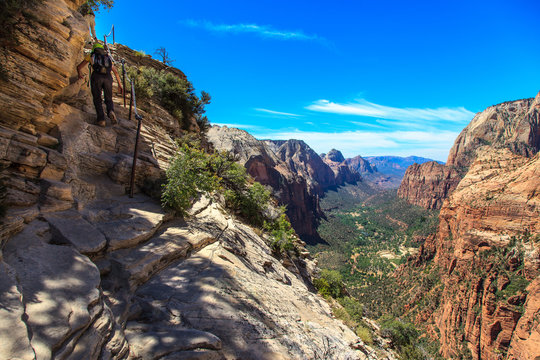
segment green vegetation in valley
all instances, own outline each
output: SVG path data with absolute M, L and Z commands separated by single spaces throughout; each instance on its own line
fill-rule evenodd
M 405 306 L 408 302 L 410 295 L 392 274 L 413 253 L 422 245 L 426 237 L 435 232 L 438 221 L 438 212 L 413 206 L 398 198 L 395 191 L 391 190 L 375 193 L 365 188 L 357 188 L 353 185 L 348 185 L 335 191 L 329 191 L 321 201 L 321 206 L 328 217 L 319 225 L 318 232 L 326 243 L 310 247 L 310 251 L 318 258 L 320 267 L 324 269 L 314 283 L 320 293 L 328 298 L 333 297 L 341 306 L 334 306 L 334 314 L 366 339 L 374 338 L 369 326 L 362 320 L 362 316 L 378 319 L 381 327 L 380 335 L 389 339 L 392 347 L 399 355 L 401 359 L 438 359 L 438 346 L 429 342 L 420 336 L 420 332 L 411 322 L 412 317 L 404 318 Z M 438 305 L 442 287 L 438 268 L 429 266 L 422 271 L 405 269 L 407 278 L 417 283 L 415 303 L 434 310 Z
M 163 70 L 159 71 L 153 68 L 141 66 L 143 67 L 128 67 L 127 70 L 128 75 L 134 82 L 137 100 L 144 102 L 150 100 L 152 100 L 159 104 L 180 122 L 181 126 L 184 130 L 188 130 L 189 124 L 189 119 L 194 118 L 202 132 L 207 130 L 209 126 L 208 118 L 204 115 L 206 111 L 205 106 L 211 102 L 211 96 L 202 90 L 200 97 L 196 95 L 194 87 L 189 81 L 171 73 Z
M 388 297 L 397 287 L 390 275 L 403 262 L 421 245 L 426 236 L 435 231 L 438 220 L 438 213 L 414 206 L 397 197 L 395 191 L 386 191 L 373 195 L 368 192 L 356 192 L 357 196 L 351 196 L 351 185 L 329 193 L 320 201 L 328 219 L 322 222 L 318 229 L 320 235 L 329 245 L 321 244 L 309 248 L 318 258 L 320 267 L 339 271 L 350 293 L 366 305 L 366 310 L 369 315 L 376 318 L 391 312 L 392 302 Z

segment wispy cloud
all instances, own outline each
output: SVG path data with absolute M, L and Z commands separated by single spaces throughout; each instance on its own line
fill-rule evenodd
M 295 118 L 303 116 L 298 114 L 283 112 L 277 111 L 261 108 L 257 108 L 253 109 L 255 110 L 262 113 L 280 116 L 281 117 L 290 117 Z
M 333 148 L 337 148 L 347 157 L 377 155 L 392 155 L 401 156 L 418 155 L 438 160 L 445 161 L 451 147 L 459 132 L 447 131 L 398 131 L 388 132 L 366 131 L 349 131 L 328 133 L 324 132 L 315 132 L 296 130 L 251 132 L 259 139 L 274 139 L 278 140 L 297 139 L 303 140 L 318 153 L 324 153 Z
M 326 100 L 319 100 L 308 106 L 306 108 L 313 111 L 337 114 L 362 116 L 369 117 L 405 121 L 444 121 L 461 122 L 470 121 L 475 114 L 463 107 L 452 108 L 442 107 L 433 109 L 427 108 L 399 108 L 381 105 L 369 102 L 363 99 L 353 103 L 337 103 Z
M 226 126 L 230 128 L 235 128 L 247 130 L 254 130 L 261 129 L 261 127 L 256 125 L 249 125 L 234 123 L 217 123 L 213 122 L 210 124 L 215 125 L 222 126 Z
M 204 29 L 208 31 L 219 33 L 231 33 L 235 34 L 246 33 L 251 33 L 266 38 L 270 38 L 284 40 L 324 41 L 326 40 L 316 35 L 310 35 L 306 34 L 301 31 L 292 31 L 275 29 L 268 25 L 246 24 L 241 23 L 239 24 L 216 24 L 209 21 L 203 21 L 188 19 L 190 20 L 183 20 L 179 21 L 180 24 L 191 27 Z

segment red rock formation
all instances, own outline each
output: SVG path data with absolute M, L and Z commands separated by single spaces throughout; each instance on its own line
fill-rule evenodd
M 529 157 L 534 156 L 540 149 L 540 110 L 538 106 L 540 102 L 540 93 L 534 98 L 507 102 L 490 107 L 475 116 L 471 122 L 459 135 L 450 151 L 447 162 L 445 166 L 437 166 L 432 163 L 427 163 L 408 168 L 398 191 L 398 196 L 405 199 L 410 203 L 428 208 L 439 209 L 446 198 L 450 195 L 466 172 L 471 163 L 475 160 L 477 153 L 482 147 L 487 146 L 495 149 L 508 148 L 514 153 Z
M 330 167 L 324 163 L 320 156 L 316 153 L 303 141 L 294 139 L 287 141 L 281 145 L 276 153 L 278 157 L 288 165 L 292 172 L 301 176 L 307 181 L 312 193 L 321 195 L 326 188 L 337 185 L 334 173 Z
M 360 175 L 369 174 L 376 172 L 376 168 L 372 167 L 368 161 L 363 158 L 360 155 L 353 158 L 351 158 L 345 159 L 345 164 L 351 168 L 351 170 L 358 172 Z
M 323 186 L 333 178 L 333 172 L 322 161 L 305 143 L 296 141 L 286 142 L 259 141 L 245 131 L 233 128 L 214 126 L 207 133 L 208 140 L 216 149 L 229 151 L 237 156 L 239 162 L 244 164 L 249 174 L 260 183 L 271 187 L 275 196 L 281 204 L 287 205 L 287 214 L 297 234 L 306 240 L 317 239 L 318 237 L 316 232 L 317 220 L 322 214 L 319 205 L 319 196 L 322 192 Z M 284 157 L 289 154 L 291 158 L 286 163 L 278 155 L 282 146 L 285 150 L 282 153 Z M 321 176 L 311 177 L 311 173 L 317 175 L 316 169 L 322 164 L 324 170 Z M 299 153 L 290 152 L 297 145 Z
M 497 150 L 486 148 L 477 151 L 477 157 L 466 175 L 442 207 L 440 214 L 440 223 L 436 235 L 428 239 L 417 258 L 407 266 L 438 269 L 442 285 L 436 291 L 443 289 L 437 306 L 426 313 L 422 307 L 417 307 L 417 320 L 429 324 L 430 335 L 439 339 L 442 354 L 447 358 L 456 358 L 470 351 L 473 359 L 493 360 L 503 358 L 506 353 L 510 359 L 536 359 L 540 354 L 540 322 L 535 318 L 540 312 L 540 295 L 539 289 L 540 260 L 540 154 L 530 158 L 515 154 L 506 148 Z M 414 308 L 418 298 L 412 297 L 408 308 Z M 414 288 L 418 285 L 410 281 L 411 294 L 417 294 Z M 406 272 L 401 272 L 400 277 L 406 278 Z
M 411 203 L 429 209 L 440 209 L 444 201 L 461 180 L 461 175 L 454 169 L 433 161 L 422 164 L 412 164 L 407 170 L 398 191 L 398 196 L 405 199 Z
M 323 156 L 323 161 L 331 168 L 334 173 L 335 177 L 335 181 L 337 185 L 348 183 L 354 183 L 361 180 L 361 177 L 358 171 L 354 170 L 349 166 L 347 165 L 346 161 L 341 152 L 333 148 L 329 153 Z
M 360 181 L 360 176 L 352 171 L 341 161 L 324 160 L 304 142 L 300 140 L 273 140 L 259 141 L 245 131 L 233 128 L 214 126 L 207 133 L 208 140 L 216 149 L 229 151 L 237 156 L 240 163 L 244 164 L 248 172 L 254 179 L 262 184 L 272 187 L 274 194 L 281 204 L 287 206 L 287 214 L 297 234 L 307 241 L 318 241 L 319 237 L 316 231 L 318 220 L 323 215 L 319 205 L 319 197 L 323 195 L 325 190 L 331 187 L 342 185 L 346 182 Z M 338 160 L 343 159 L 342 154 L 336 150 L 329 153 L 331 159 Z

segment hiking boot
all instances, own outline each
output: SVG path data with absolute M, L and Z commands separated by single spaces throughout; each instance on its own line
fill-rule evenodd
M 116 113 L 115 115 L 114 111 L 110 111 L 108 115 L 108 116 L 110 119 L 112 124 L 116 124 L 118 123 L 117 120 Z
M 98 126 L 102 127 L 106 127 L 106 121 L 104 120 L 98 120 L 97 123 Z

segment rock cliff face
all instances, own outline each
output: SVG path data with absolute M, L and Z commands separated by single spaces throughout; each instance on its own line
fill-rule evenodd
M 325 189 L 336 185 L 336 179 L 333 171 L 321 158 L 318 154 L 313 151 L 306 143 L 300 140 L 288 140 L 279 147 L 276 153 L 281 160 L 286 163 L 293 172 L 303 177 L 307 182 L 309 187 L 315 194 L 322 195 Z
M 0 48 L 0 55 L 3 59 L 3 68 L 8 75 L 7 80 L 1 80 L 2 91 L 0 95 L 0 107 L 3 111 L 2 121 L 4 125 L 16 130 L 27 127 L 32 129 L 42 124 L 47 125 L 53 101 L 65 91 L 73 75 L 73 70 L 77 63 L 83 57 L 80 53 L 86 37 L 86 27 L 81 15 L 74 10 L 84 1 L 46 1 L 35 9 L 28 10 L 34 16 L 21 18 L 14 31 L 14 36 L 18 40 L 15 45 Z M 40 19 L 36 21 L 29 18 Z
M 471 122 L 459 135 L 450 151 L 447 162 L 445 166 L 438 166 L 432 163 L 427 163 L 408 168 L 397 194 L 411 203 L 428 208 L 439 209 L 444 201 L 456 187 L 460 180 L 466 173 L 468 168 L 476 158 L 477 152 L 481 147 L 488 145 L 494 149 L 506 148 L 517 154 L 527 157 L 534 156 L 540 149 L 540 110 L 537 106 L 540 102 L 540 93 L 534 98 L 508 102 L 490 107 L 475 116 Z
M 440 223 L 436 235 L 428 239 L 417 258 L 405 268 L 437 272 L 442 286 L 437 285 L 430 289 L 423 289 L 423 294 L 418 293 L 417 279 L 412 281 L 408 308 L 418 310 L 417 322 L 430 324 L 431 334 L 440 341 L 442 354 L 449 358 L 457 358 L 470 352 L 473 359 L 498 359 L 502 357 L 510 359 L 534 359 L 540 355 L 540 344 L 538 336 L 540 325 L 533 317 L 540 312 L 538 285 L 540 277 L 540 154 L 530 158 L 515 154 L 507 149 L 494 149 L 486 146 L 477 150 L 477 155 L 468 172 L 442 207 L 440 214 Z M 404 279 L 408 278 L 407 271 L 403 271 L 398 275 Z
M 353 169 L 346 161 L 342 154 L 337 149 L 333 149 L 323 157 L 323 161 L 331 168 L 334 173 L 337 184 L 354 183 L 361 180 L 361 175 L 360 177 L 359 171 Z
M 461 180 L 461 176 L 454 168 L 443 165 L 433 161 L 422 164 L 412 164 L 407 170 L 398 190 L 398 196 L 408 200 L 409 202 L 427 209 L 440 209 L 444 201 Z
M 358 172 L 360 175 L 371 174 L 377 171 L 377 168 L 372 166 L 371 165 L 366 159 L 362 158 L 362 156 L 355 156 L 357 157 L 345 159 L 345 163 L 351 168 L 351 170 Z
M 245 131 L 233 128 L 214 126 L 207 132 L 207 139 L 217 150 L 229 152 L 236 155 L 240 163 L 244 164 L 249 174 L 257 181 L 272 188 L 274 195 L 282 205 L 287 205 L 287 214 L 297 234 L 307 240 L 316 238 L 316 231 L 317 219 L 321 214 L 318 203 L 318 193 L 308 184 L 308 180 L 291 169 L 277 154 L 279 147 L 272 142 L 264 141 L 259 141 Z
M 305 142 L 298 140 L 276 141 L 271 140 L 259 141 L 245 131 L 226 127 L 213 126 L 207 133 L 208 140 L 217 150 L 224 150 L 235 154 L 251 176 L 257 181 L 272 188 L 275 196 L 282 205 L 287 205 L 287 214 L 296 232 L 307 241 L 318 241 L 316 230 L 318 219 L 323 215 L 319 206 L 319 197 L 323 195 L 325 190 L 331 187 L 342 185 L 346 182 L 360 181 L 360 177 L 357 173 L 351 172 L 346 165 L 325 159 L 324 161 Z
M 76 80 L 75 66 L 82 58 L 86 26 L 76 9 L 82 1 L 57 0 L 43 2 L 31 19 L 22 21 L 15 31 L 20 43 L 16 47 L 2 50 L 2 64 L 10 71 L 8 80 L 0 80 L 0 157 L 5 180 L 7 213 L 0 228 L 0 359 L 211 359 L 312 358 L 328 356 L 338 359 L 365 357 L 349 346 L 359 341 L 352 331 L 331 316 L 329 306 L 304 283 L 305 275 L 314 271 L 314 264 L 307 258 L 295 262 L 273 258 L 265 238 L 231 217 L 213 199 L 200 199 L 185 219 L 175 217 L 141 192 L 160 179 L 175 148 L 174 139 L 183 135 L 178 122 L 156 104 L 147 104 L 148 113 L 138 110 L 144 117 L 136 180 L 136 197 L 128 198 L 125 194 L 130 174 L 136 127 L 120 104 L 120 98 L 114 98 L 119 123 L 102 128 L 94 125 L 95 115 L 85 82 Z M 44 48 L 53 44 L 58 52 Z M 152 66 L 153 60 L 147 58 L 145 64 Z

